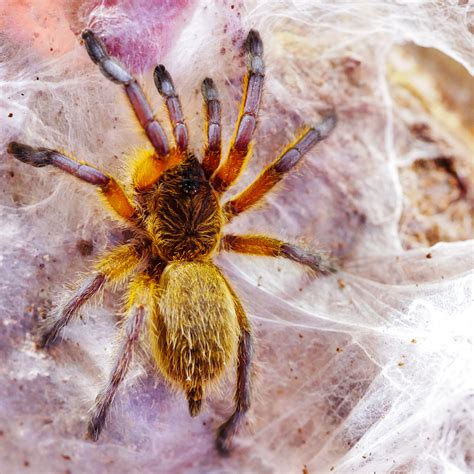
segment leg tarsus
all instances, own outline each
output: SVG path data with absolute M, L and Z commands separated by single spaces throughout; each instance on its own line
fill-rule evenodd
M 30 165 L 36 167 L 44 167 L 53 164 L 50 155 L 52 150 L 45 148 L 34 148 L 28 145 L 15 142 L 10 142 L 7 147 L 7 152 L 12 155 L 17 159 L 22 162 Z
M 280 247 L 281 256 L 287 258 L 310 268 L 319 275 L 329 275 L 339 271 L 339 265 L 335 258 L 330 256 L 327 254 L 322 252 L 316 253 L 309 252 L 302 248 L 292 244 L 285 243 Z
M 94 63 L 94 64 L 98 64 L 104 59 L 108 56 L 104 45 L 100 39 L 89 29 L 84 29 L 81 34 L 82 40 L 84 41 L 84 45 L 89 56 Z
M 180 101 L 175 89 L 172 79 L 169 73 L 163 65 L 158 65 L 154 71 L 154 82 L 159 92 L 165 100 L 166 105 L 171 123 L 173 127 L 173 132 L 177 146 L 182 151 L 186 150 L 188 143 L 188 134 L 186 126 L 184 122 L 184 118 Z
M 241 420 L 244 415 L 244 413 L 236 410 L 229 419 L 218 428 L 216 439 L 216 448 L 222 456 L 229 456 L 231 451 L 232 445 L 232 441 L 236 432 L 241 423 Z
M 101 412 L 94 413 L 94 416 L 89 420 L 87 428 L 86 439 L 93 441 L 98 441 L 106 420 L 106 410 Z
M 212 79 L 206 78 L 203 82 L 201 88 L 202 95 L 206 106 L 206 117 L 207 143 L 205 148 L 204 157 L 202 164 L 206 177 L 209 179 L 218 167 L 221 159 L 221 107 L 217 89 Z
M 81 36 L 84 42 L 85 47 L 92 61 L 99 66 L 102 73 L 111 81 L 120 84 L 127 85 L 134 80 L 133 77 L 117 59 L 109 56 L 105 47 L 101 40 L 90 30 L 87 29 L 82 32 Z

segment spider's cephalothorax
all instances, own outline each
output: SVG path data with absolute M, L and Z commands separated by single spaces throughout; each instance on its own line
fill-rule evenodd
M 152 239 L 157 253 L 164 261 L 190 261 L 208 256 L 214 250 L 220 237 L 222 222 L 222 216 L 217 194 L 205 176 L 203 168 L 195 156 L 188 153 L 181 163 L 165 172 L 153 189 L 147 193 L 147 198 L 145 204 L 145 226 Z
M 80 308 L 106 284 L 128 279 L 126 317 L 122 326 L 123 336 L 109 380 L 97 397 L 89 422 L 88 433 L 93 440 L 97 440 L 105 423 L 110 406 L 126 374 L 142 332 L 147 331 L 153 358 L 160 373 L 171 383 L 183 390 L 187 398 L 191 415 L 198 415 L 207 388 L 220 378 L 227 367 L 235 363 L 237 370 L 234 413 L 218 430 L 216 445 L 221 453 L 228 453 L 233 436 L 237 431 L 250 404 L 250 382 L 252 351 L 251 327 L 237 295 L 211 258 L 219 251 L 232 251 L 247 254 L 287 258 L 310 268 L 317 274 L 328 274 L 336 270 L 333 261 L 321 252 L 309 252 L 293 244 L 263 235 L 232 235 L 223 233 L 223 225 L 260 201 L 301 159 L 307 151 L 330 134 L 336 123 L 336 115 L 330 111 L 316 127 L 310 127 L 261 173 L 252 184 L 221 206 L 220 197 L 237 179 L 244 168 L 250 153 L 250 145 L 256 125 L 264 78 L 263 47 L 259 34 L 251 29 L 244 44 L 249 56 L 248 69 L 244 83 L 244 96 L 233 139 L 226 157 L 221 156 L 221 111 L 217 90 L 212 80 L 207 77 L 201 85 L 206 109 L 206 142 L 202 161 L 188 150 L 188 134 L 179 100 L 169 73 L 162 65 L 156 67 L 154 74 L 155 83 L 166 104 L 176 146 L 170 147 L 161 125 L 154 116 L 138 83 L 117 60 L 109 56 L 103 43 L 88 29 L 81 35 L 88 53 L 107 78 L 122 85 L 134 112 L 153 148 L 130 162 L 131 190 L 127 191 L 111 176 L 49 148 L 36 148 L 15 142 L 9 143 L 8 152 L 21 161 L 37 167 L 53 166 L 97 187 L 118 219 L 130 227 L 132 239 L 106 252 L 96 264 L 93 273 L 83 281 L 70 300 L 57 308 L 53 319 L 43 331 L 40 346 L 50 345 L 67 324 L 78 315 Z

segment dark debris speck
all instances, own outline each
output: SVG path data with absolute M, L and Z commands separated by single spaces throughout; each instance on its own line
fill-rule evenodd
M 82 256 L 88 256 L 92 254 L 94 246 L 92 241 L 87 239 L 81 239 L 77 241 L 76 246 L 77 249 Z

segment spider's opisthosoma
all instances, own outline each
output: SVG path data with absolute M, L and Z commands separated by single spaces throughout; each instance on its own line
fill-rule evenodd
M 262 235 L 233 235 L 222 232 L 225 224 L 260 201 L 301 159 L 313 146 L 328 136 L 336 124 L 336 113 L 329 112 L 317 126 L 309 128 L 258 176 L 254 182 L 236 196 L 221 205 L 220 197 L 236 180 L 244 168 L 250 153 L 250 144 L 256 126 L 265 73 L 262 42 L 258 33 L 251 29 L 244 44 L 249 56 L 242 103 L 234 135 L 226 159 L 221 159 L 221 107 L 214 82 L 208 78 L 201 83 L 207 118 L 207 139 L 201 163 L 188 148 L 188 134 L 181 107 L 172 79 L 163 65 L 154 69 L 154 81 L 165 102 L 173 131 L 175 146 L 170 147 L 166 135 L 151 109 L 139 84 L 118 60 L 109 56 L 104 45 L 92 31 L 84 30 L 82 36 L 88 54 L 108 79 L 123 86 L 132 108 L 153 148 L 129 164 L 131 184 L 127 189 L 109 175 L 52 149 L 33 147 L 15 142 L 9 143 L 8 152 L 21 161 L 36 167 L 53 166 L 97 187 L 117 218 L 128 225 L 132 236 L 129 241 L 108 251 L 97 261 L 93 273 L 83 281 L 70 300 L 58 308 L 53 319 L 43 330 L 40 346 L 44 347 L 52 343 L 64 327 L 78 316 L 79 309 L 106 284 L 128 279 L 126 313 L 122 328 L 122 339 L 110 377 L 95 401 L 88 425 L 88 436 L 96 441 L 105 423 L 110 406 L 129 367 L 142 331 L 147 330 L 153 361 L 166 380 L 183 390 L 188 401 L 191 417 L 198 414 L 207 388 L 222 376 L 226 368 L 235 363 L 237 370 L 234 413 L 218 428 L 216 445 L 221 454 L 227 452 L 250 404 L 252 345 L 251 327 L 239 299 L 229 283 L 211 259 L 221 250 L 247 254 L 287 258 L 311 268 L 316 274 L 328 274 L 337 270 L 333 261 L 322 252 L 309 252 L 295 245 Z

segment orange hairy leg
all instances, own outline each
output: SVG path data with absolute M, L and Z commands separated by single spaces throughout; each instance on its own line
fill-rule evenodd
M 154 159 L 154 153 L 146 150 L 141 151 L 136 158 L 131 164 L 130 169 L 132 177 L 133 188 L 138 192 L 146 191 L 153 187 L 154 185 L 163 174 L 167 170 L 178 164 L 184 159 L 186 155 L 178 149 L 173 148 L 168 155 L 166 162 Z
M 217 90 L 212 79 L 207 78 L 202 82 L 201 90 L 206 108 L 206 120 L 207 140 L 202 165 L 206 178 L 210 178 L 220 164 L 221 156 L 221 108 Z
M 96 264 L 94 273 L 83 281 L 79 287 L 68 301 L 64 304 L 58 306 L 55 311 L 56 315 L 54 322 L 50 323 L 43 331 L 39 343 L 39 347 L 45 347 L 52 344 L 56 339 L 64 327 L 77 317 L 80 309 L 87 301 L 103 288 L 106 283 L 113 282 L 117 282 L 124 279 L 137 268 L 140 262 L 140 258 L 133 247 L 128 244 L 117 247 L 106 253 Z
M 120 336 L 121 342 L 117 351 L 113 368 L 105 385 L 97 397 L 89 420 L 87 434 L 89 438 L 95 441 L 98 439 L 107 419 L 108 412 L 117 392 L 127 373 L 131 363 L 142 331 L 145 325 L 146 318 L 157 304 L 158 299 L 157 292 L 158 285 L 156 278 L 145 275 L 139 275 L 131 283 L 128 296 L 127 313 Z
M 228 420 L 220 426 L 217 432 L 216 443 L 216 447 L 219 452 L 224 455 L 228 455 L 230 451 L 232 440 L 239 429 L 246 413 L 250 407 L 251 397 L 251 367 L 253 352 L 253 344 L 250 324 L 240 301 L 228 282 L 226 282 L 229 289 L 233 297 L 235 309 L 240 329 L 239 343 L 237 357 L 237 381 L 236 390 L 234 396 L 235 407 L 234 411 Z
M 280 182 L 287 173 L 297 165 L 305 154 L 314 146 L 321 141 L 327 138 L 336 125 L 337 119 L 335 114 L 331 113 L 324 118 L 318 125 L 307 130 L 295 142 L 288 146 L 284 152 L 277 159 L 261 172 L 254 182 L 237 196 L 224 204 L 223 208 L 228 220 L 245 211 L 262 199 L 276 184 Z
M 101 194 L 117 215 L 127 220 L 132 220 L 135 214 L 135 210 L 121 186 L 113 178 L 91 166 L 83 162 L 79 162 L 54 150 L 46 148 L 36 148 L 15 142 L 10 142 L 6 151 L 18 160 L 36 167 L 44 167 L 50 165 L 68 173 L 85 182 L 98 186 Z
M 211 180 L 212 185 L 216 191 L 221 193 L 228 189 L 238 177 L 245 166 L 246 161 L 250 153 L 250 145 L 257 122 L 257 118 L 263 87 L 265 71 L 263 59 L 263 44 L 259 34 L 254 30 L 250 30 L 245 43 L 246 49 L 249 55 L 248 71 L 244 80 L 244 93 L 236 129 L 227 159 L 221 165 Z
M 319 253 L 309 252 L 302 248 L 292 244 L 273 238 L 261 235 L 235 235 L 229 234 L 224 236 L 221 242 L 221 249 L 228 251 L 232 251 L 245 254 L 286 258 L 309 267 L 318 274 L 329 274 L 337 271 L 337 264 L 332 258 L 328 258 L 324 253 L 320 252 Z

